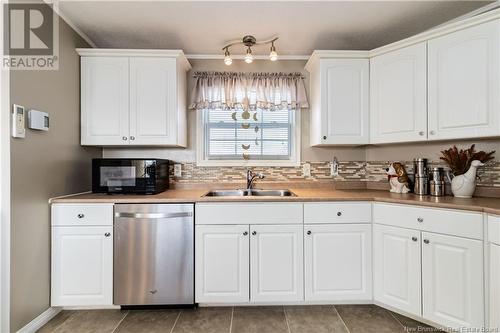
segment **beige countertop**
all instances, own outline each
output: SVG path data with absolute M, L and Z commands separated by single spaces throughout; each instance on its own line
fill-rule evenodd
M 291 202 L 336 201 L 373 201 L 434 207 L 476 211 L 500 215 L 500 198 L 489 198 L 477 197 L 470 199 L 455 198 L 450 196 L 437 197 L 426 196 L 422 197 L 412 194 L 395 194 L 387 191 L 373 190 L 340 190 L 321 188 L 293 188 L 289 189 L 297 195 L 293 197 L 205 197 L 203 196 L 209 189 L 172 189 L 156 195 L 112 195 L 87 193 L 51 199 L 49 203 L 164 203 L 209 202 Z

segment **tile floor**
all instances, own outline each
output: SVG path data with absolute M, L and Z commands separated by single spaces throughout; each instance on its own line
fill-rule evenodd
M 125 333 L 245 333 L 379 333 L 414 332 L 439 332 L 438 330 L 413 320 L 373 305 L 332 305 L 324 306 L 230 307 L 188 309 L 178 310 L 171 309 L 165 310 L 95 310 L 63 311 L 38 331 L 42 333 L 54 332 L 59 333 L 110 333 L 114 332 Z

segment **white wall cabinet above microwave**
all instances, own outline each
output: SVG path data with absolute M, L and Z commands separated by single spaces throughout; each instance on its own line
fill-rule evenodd
M 152 146 L 156 145 L 185 147 L 187 135 L 186 120 L 186 72 L 191 67 L 181 51 L 156 50 L 152 51 L 130 50 L 120 50 L 78 49 L 81 59 L 81 145 L 112 146 L 130 145 L 145 146 Z
M 315 51 L 305 68 L 310 72 L 310 110 L 311 114 L 310 121 L 310 146 L 333 145 L 360 145 L 369 143 L 369 62 L 367 58 L 350 58 L 334 59 L 330 55 Z M 359 51 L 359 55 L 365 54 Z

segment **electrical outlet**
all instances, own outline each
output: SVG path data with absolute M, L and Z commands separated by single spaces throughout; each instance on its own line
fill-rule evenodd
M 338 163 L 335 159 L 333 162 L 330 162 L 330 171 L 331 177 L 335 177 L 339 175 L 339 168 Z
M 174 176 L 177 177 L 182 177 L 182 165 L 180 164 L 174 164 Z
M 310 177 L 311 175 L 311 171 L 310 164 L 308 163 L 304 163 L 302 167 L 302 171 L 303 177 Z

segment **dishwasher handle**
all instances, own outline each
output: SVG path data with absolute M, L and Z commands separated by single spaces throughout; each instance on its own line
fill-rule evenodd
M 121 212 L 115 212 L 114 217 L 117 218 L 125 218 L 148 219 L 157 219 L 176 218 L 189 217 L 193 216 L 193 212 L 185 212 L 163 213 L 143 213 Z

